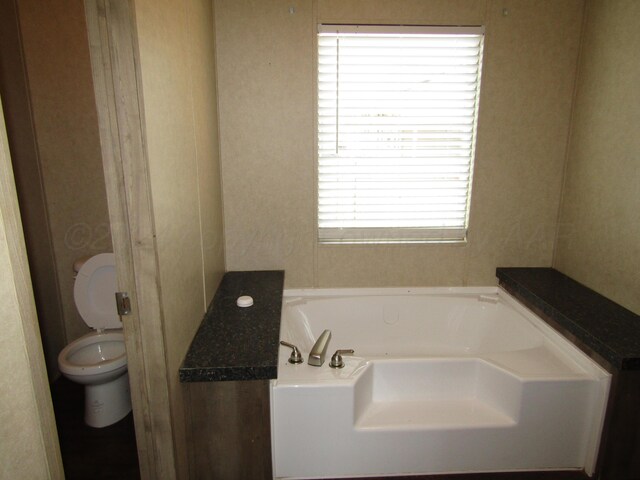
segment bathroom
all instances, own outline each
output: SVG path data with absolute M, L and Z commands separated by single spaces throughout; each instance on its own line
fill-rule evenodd
M 638 38 L 632 27 L 640 14 L 634 2 L 554 1 L 329 1 L 222 1 L 167 5 L 135 1 L 144 101 L 149 178 L 157 251 L 156 273 L 160 284 L 162 355 L 166 360 L 167 384 L 162 394 L 149 399 L 149 411 L 172 425 L 173 439 L 159 438 L 173 452 L 163 460 L 179 479 L 190 467 L 184 422 L 190 407 L 175 374 L 224 270 L 285 269 L 287 287 L 494 285 L 497 266 L 554 266 L 637 313 L 639 276 L 637 192 L 637 112 L 632 110 L 639 67 L 612 44 L 637 48 Z M 487 24 L 487 34 L 469 240 L 466 245 L 320 245 L 315 241 L 313 26 L 319 13 L 325 22 L 408 23 Z M 62 345 L 87 331 L 72 306 L 72 263 L 78 257 L 111 249 L 96 116 L 85 117 L 92 106 L 54 97 L 45 92 L 85 92 L 91 75 L 86 66 L 81 76 L 53 83 L 55 69 L 38 72 L 29 84 L 42 90 L 44 107 L 51 128 L 66 126 L 60 116 L 75 120 L 81 133 L 38 132 L 42 169 L 56 267 L 55 291 L 47 305 L 59 304 L 48 317 L 59 319 L 42 340 Z M 21 10 L 37 16 L 27 34 L 47 36 L 47 42 L 59 35 L 55 24 L 46 29 L 47 21 L 82 25 L 82 11 L 41 14 L 35 2 L 17 2 Z M 58 47 L 76 57 L 80 43 L 72 40 Z M 27 68 L 45 68 L 47 62 L 27 59 Z M 605 41 L 602 32 L 624 36 Z

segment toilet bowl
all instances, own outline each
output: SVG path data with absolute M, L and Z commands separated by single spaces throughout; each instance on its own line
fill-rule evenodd
M 127 361 L 121 322 L 117 312 L 115 302 L 116 280 L 114 254 L 106 253 L 93 256 L 81 265 L 78 271 L 74 286 L 74 297 L 77 308 L 85 323 L 95 330 L 73 341 L 62 350 L 58 357 L 58 363 L 61 373 L 70 380 L 85 386 L 85 405 L 84 420 L 87 425 L 99 428 L 113 424 L 125 417 L 131 410 L 130 392 L 127 369 Z

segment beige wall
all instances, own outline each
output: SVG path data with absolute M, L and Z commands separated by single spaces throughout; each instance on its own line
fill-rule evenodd
M 46 236 L 48 227 L 51 237 L 64 323 L 64 341 L 59 348 L 89 331 L 77 312 L 73 297 L 73 263 L 78 258 L 112 250 L 92 79 L 83 4 L 81 0 L 48 3 L 45 9 L 39 0 L 17 0 L 36 141 L 39 167 L 49 223 L 42 224 L 34 231 L 27 231 L 28 236 Z M 48 364 L 56 361 L 58 351 L 54 353 Z M 33 178 L 32 188 L 37 188 L 38 178 Z M 45 287 L 55 292 L 57 285 L 50 285 Z M 48 322 L 50 318 L 42 315 L 41 321 Z
M 215 62 L 212 3 L 206 0 L 136 0 L 134 4 L 140 53 L 141 78 L 149 168 L 160 279 L 161 303 L 164 319 L 164 333 L 178 477 L 187 478 L 187 449 L 185 425 L 185 401 L 178 377 L 179 367 L 218 285 L 224 270 L 221 191 L 219 177 L 219 157 L 217 139 L 217 120 Z
M 46 377 L 42 346 L 39 340 L 36 312 L 31 289 L 25 247 L 22 235 L 17 199 L 2 108 L 0 108 L 0 273 L 0 303 L 2 310 L 0 317 L 0 367 L 3 373 L 0 377 L 0 460 L 0 478 L 13 479 L 29 478 L 38 479 L 64 479 L 53 413 Z
M 582 19 L 583 0 L 494 1 L 480 0 L 325 0 L 305 1 L 215 0 L 223 185 L 225 205 L 226 260 L 229 270 L 285 268 L 287 286 L 461 285 L 495 283 L 496 266 L 551 266 Z M 322 246 L 316 243 L 315 208 L 315 132 L 314 39 L 316 23 L 335 22 L 442 24 L 486 24 L 486 38 L 469 237 L 467 245 Z
M 579 70 L 578 85 L 554 267 L 640 315 L 640 89 L 640 2 L 633 0 L 588 0 L 584 40 Z
M 29 253 L 29 263 L 47 368 L 50 380 L 58 377 L 57 355 L 66 343 L 64 320 L 58 286 L 56 266 L 49 223 L 48 210 L 43 186 L 35 131 L 31 111 L 31 101 L 24 60 L 16 0 L 0 1 L 0 88 L 5 116 L 9 143 L 27 249 Z

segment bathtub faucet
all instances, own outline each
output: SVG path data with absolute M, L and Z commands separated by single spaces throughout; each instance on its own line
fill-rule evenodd
M 328 347 L 329 342 L 331 338 L 331 330 L 324 330 L 324 331 L 317 340 L 314 345 L 309 355 L 308 364 L 314 366 L 320 367 L 324 363 L 326 354 Z

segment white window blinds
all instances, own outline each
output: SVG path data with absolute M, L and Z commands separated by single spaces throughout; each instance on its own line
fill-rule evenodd
M 325 242 L 385 242 L 454 241 L 466 239 L 482 56 L 483 27 L 411 27 L 320 25 L 318 37 L 318 208 L 319 240 Z

